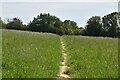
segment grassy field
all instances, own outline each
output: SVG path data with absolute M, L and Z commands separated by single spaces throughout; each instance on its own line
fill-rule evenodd
M 68 75 L 69 73 L 72 78 L 117 78 L 118 76 L 118 45 L 117 39 L 105 38 L 90 37 L 76 36 L 63 36 L 66 47 L 66 53 L 67 53 L 69 57 L 68 62 L 69 70 L 66 72 Z
M 29 32 L 12 30 L 3 30 L 2 45 L 2 72 L 3 70 L 2 77 L 5 78 L 55 78 L 59 72 L 59 64 L 63 59 L 61 52 L 61 47 L 60 36 L 54 34 L 46 33 Z M 95 37 L 74 36 L 62 36 L 63 41 L 65 45 L 65 51 L 68 55 L 68 59 L 67 64 L 70 68 L 68 70 L 65 74 L 69 74 L 71 78 L 117 78 L 118 76 L 118 39 L 109 38 Z
M 55 78 L 57 74 L 59 71 L 59 62 L 60 62 L 62 58 L 60 53 L 61 49 L 61 47 L 60 40 L 58 35 L 44 33 L 27 32 L 11 30 L 3 30 L 3 39 L 2 45 L 3 49 L 2 60 L 3 61 L 2 64 L 3 69 L 2 76 L 4 78 Z

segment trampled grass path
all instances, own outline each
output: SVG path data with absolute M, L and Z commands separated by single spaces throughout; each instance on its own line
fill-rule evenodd
M 60 65 L 61 63 L 59 72 L 58 77 L 61 78 L 70 78 L 70 76 L 66 74 L 65 73 L 69 67 L 67 65 L 67 54 L 65 52 L 66 48 L 65 47 L 65 43 L 64 45 L 63 39 L 64 38 L 60 37 L 61 46 L 62 50 L 61 52 L 63 57 L 63 61 L 60 63 Z

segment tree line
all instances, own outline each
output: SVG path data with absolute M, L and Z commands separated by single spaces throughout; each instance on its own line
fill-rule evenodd
M 0 24 L 2 27 L 0 28 L 6 29 L 10 29 L 23 30 L 27 31 L 42 32 L 54 33 L 60 35 L 77 35 L 92 36 L 96 36 L 113 37 L 120 37 L 120 27 L 118 25 L 119 21 L 118 20 L 119 15 L 120 17 L 120 13 L 116 12 L 114 12 L 109 14 L 108 14 L 101 18 L 100 16 L 92 16 L 87 22 L 84 28 L 83 27 L 79 27 L 76 22 L 70 20 L 66 20 L 62 22 L 57 16 L 51 15 L 49 13 L 45 14 L 47 13 L 42 13 L 36 17 L 34 17 L 32 21 L 30 21 L 27 25 L 23 24 L 22 20 L 21 20 L 18 18 L 7 19 L 7 22 L 2 21 L 0 17 Z

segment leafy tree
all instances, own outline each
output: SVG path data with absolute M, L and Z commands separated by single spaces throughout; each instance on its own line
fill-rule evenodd
M 7 20 L 8 22 L 6 26 L 7 29 L 17 29 L 18 30 L 22 28 L 23 24 L 23 23 L 20 19 L 15 17 L 16 18 L 10 19 L 12 20 L 9 19 Z
M 50 15 L 49 13 L 47 14 L 42 14 L 41 12 L 41 14 L 34 18 L 33 21 L 32 20 L 29 24 L 29 26 L 28 30 L 40 32 L 50 32 L 60 34 L 62 33 L 60 32 L 59 29 L 60 28 L 62 27 L 62 23 L 60 19 L 55 16 Z
M 79 29 L 76 22 L 68 20 L 65 20 L 63 23 L 64 30 L 64 34 L 68 35 L 71 34 L 79 34 Z
M 101 18 L 98 16 L 94 16 L 88 20 L 87 23 L 87 24 L 85 28 L 85 35 L 92 36 L 100 36 L 101 34 L 101 29 L 102 25 Z
M 117 20 L 118 28 L 117 33 L 117 37 L 119 37 L 120 39 L 120 12 L 118 12 Z M 119 3 L 120 3 L 120 2 L 119 1 Z
M 28 26 L 24 24 L 23 24 L 20 29 L 21 30 L 27 30 L 28 28 Z
M 0 18 L 0 30 L 2 27 L 3 21 L 1 20 L 1 16 Z
M 119 30 L 117 23 L 117 19 L 118 13 L 117 12 L 113 12 L 113 13 L 107 15 L 102 18 L 103 25 L 102 30 L 103 35 L 106 36 L 113 37 L 117 37 L 118 33 L 118 28 Z
M 7 27 L 6 26 L 6 25 L 2 20 L 0 16 L 0 29 L 3 28 Z
M 77 34 L 79 33 L 78 27 L 76 22 L 68 20 L 66 20 L 63 22 L 58 18 L 55 16 L 50 15 L 49 13 L 47 14 L 42 14 L 42 12 L 39 16 L 38 14 L 37 17 L 34 17 L 33 22 L 32 20 L 29 24 L 29 26 L 28 30 L 40 32 L 48 32 L 55 33 L 61 35 L 66 34 L 66 35 L 70 34 L 74 34 L 74 31 L 76 35 Z

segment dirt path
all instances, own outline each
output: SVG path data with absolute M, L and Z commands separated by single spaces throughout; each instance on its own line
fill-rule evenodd
M 60 38 L 62 50 L 62 52 L 61 52 L 63 57 L 63 61 L 60 63 L 60 65 L 61 63 L 59 72 L 58 77 L 61 78 L 70 78 L 70 76 L 66 74 L 63 73 L 66 72 L 69 67 L 67 65 L 67 54 L 65 52 L 66 49 L 65 48 L 64 41 L 63 43 L 63 38 L 61 36 Z

